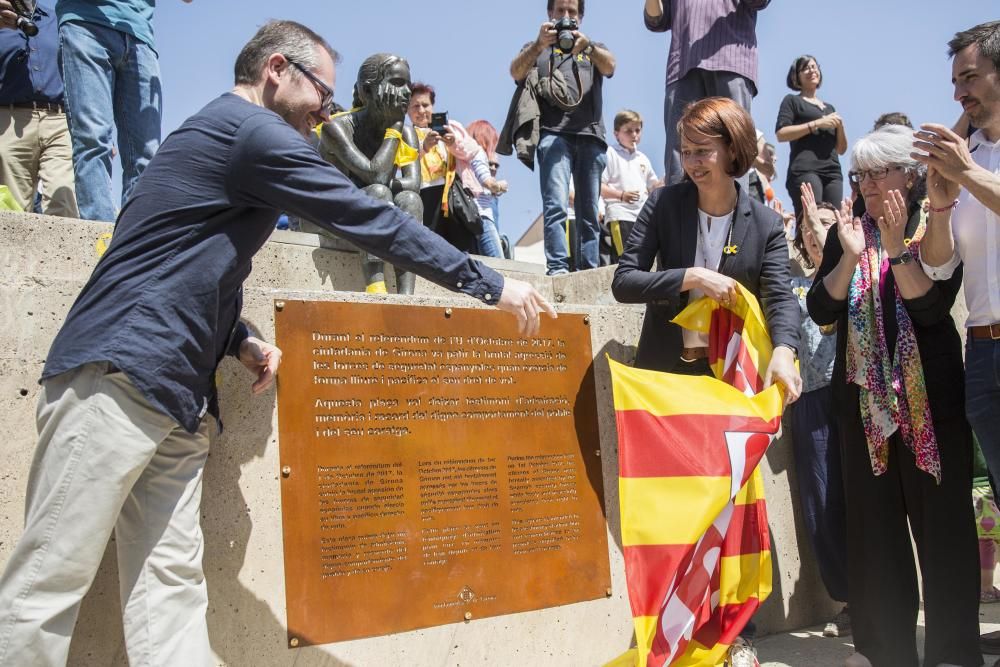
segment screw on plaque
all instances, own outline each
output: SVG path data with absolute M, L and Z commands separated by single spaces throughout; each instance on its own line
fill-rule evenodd
M 292 469 L 290 466 L 286 465 L 284 466 L 283 466 L 281 470 L 282 476 L 287 478 L 291 475 Z
M 444 314 L 446 318 L 450 318 L 451 317 L 453 312 L 451 308 L 446 308 L 444 312 Z
M 590 322 L 590 317 L 589 315 L 584 317 L 583 322 L 584 324 L 589 326 Z
M 295 637 L 293 637 L 289 639 L 289 643 L 290 647 L 294 648 L 298 646 L 299 644 L 299 639 Z
M 613 593 L 611 588 L 609 587 L 607 588 L 606 589 L 606 595 L 607 597 L 611 597 Z
M 278 311 L 282 311 L 283 310 L 285 306 L 285 302 L 283 301 L 276 301 L 274 305 L 276 310 Z
M 600 451 L 599 449 L 595 451 L 595 455 L 598 457 L 602 456 L 601 455 L 601 449 Z
M 472 612 L 469 611 L 465 612 L 464 617 L 465 621 L 471 621 L 473 617 Z

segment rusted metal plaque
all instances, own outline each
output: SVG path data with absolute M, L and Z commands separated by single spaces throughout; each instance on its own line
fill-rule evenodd
M 611 593 L 589 325 L 584 315 L 562 315 L 556 320 L 544 319 L 540 338 L 520 338 L 512 317 L 499 311 L 350 303 L 285 301 L 275 303 L 276 341 L 284 352 L 278 391 L 283 534 L 289 645 L 293 647 L 360 638 L 604 597 Z

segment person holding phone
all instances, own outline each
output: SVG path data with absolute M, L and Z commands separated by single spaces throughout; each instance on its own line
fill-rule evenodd
M 436 92 L 432 86 L 422 82 L 412 84 L 408 114 L 418 135 L 421 175 L 420 193 L 424 208 L 424 224 L 458 248 L 468 252 L 492 255 L 492 245 L 482 250 L 480 239 L 463 227 L 444 218 L 442 209 L 449 166 L 456 171 L 456 181 L 468 188 L 475 197 L 485 189 L 495 195 L 506 192 L 506 183 L 497 180 L 491 174 L 486 154 L 460 123 L 448 119 L 446 112 L 435 112 Z

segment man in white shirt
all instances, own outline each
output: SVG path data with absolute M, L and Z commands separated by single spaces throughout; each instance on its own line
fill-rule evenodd
M 964 263 L 964 288 L 969 312 L 966 357 L 966 411 L 994 479 L 1000 479 L 1000 21 L 991 21 L 959 33 L 949 42 L 949 52 L 953 57 L 954 94 L 977 131 L 966 141 L 944 126 L 926 123 L 916 134 L 914 157 L 928 166 L 927 182 L 930 207 L 927 230 L 919 251 L 924 270 L 933 280 L 949 278 L 960 263 Z

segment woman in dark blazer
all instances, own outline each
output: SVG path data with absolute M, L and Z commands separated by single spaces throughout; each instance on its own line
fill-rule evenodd
M 911 129 L 891 124 L 860 139 L 853 148 L 851 179 L 862 195 L 867 211 L 861 218 L 853 217 L 849 200 L 838 213 L 837 233 L 827 234 L 822 262 L 806 300 L 810 316 L 819 325 L 837 324 L 838 338 L 831 385 L 833 411 L 838 423 L 846 504 L 848 559 L 848 595 L 856 650 L 875 667 L 917 667 L 916 638 L 919 589 L 911 542 L 911 530 L 919 559 L 926 627 L 923 665 L 982 665 L 978 644 L 979 587 L 977 537 L 970 498 L 973 453 L 972 434 L 964 414 L 964 380 L 960 338 L 950 314 L 963 278 L 960 269 L 948 280 L 936 282 L 927 277 L 916 260 L 927 219 L 952 207 L 945 195 L 933 191 L 925 212 L 922 199 L 927 186 L 923 167 L 911 157 L 913 137 Z
M 786 387 L 786 401 L 794 401 L 800 393 L 801 380 L 794 364 L 800 318 L 795 296 L 790 291 L 789 255 L 780 215 L 750 198 L 734 180 L 747 172 L 757 154 L 755 128 L 747 111 L 727 98 L 707 98 L 689 106 L 678 125 L 681 142 L 681 162 L 687 178 L 680 183 L 655 190 L 637 218 L 614 276 L 612 291 L 618 302 L 647 304 L 636 360 L 636 367 L 695 375 L 710 374 L 705 343 L 670 320 L 699 295 L 707 295 L 725 305 L 735 300 L 737 281 L 759 299 L 775 350 L 764 380 L 769 384 L 775 380 Z M 655 259 L 659 267 L 652 271 Z

